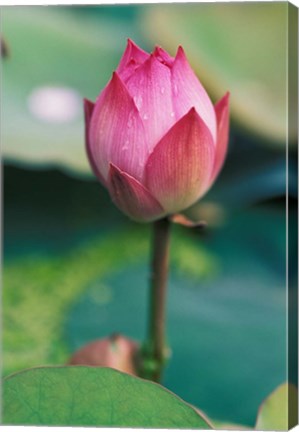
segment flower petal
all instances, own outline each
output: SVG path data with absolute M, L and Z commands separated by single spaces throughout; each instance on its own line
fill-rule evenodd
M 170 218 L 172 222 L 189 228 L 202 228 L 206 226 L 206 222 L 202 220 L 196 221 L 194 221 L 189 218 L 185 215 L 183 214 L 177 213 L 173 215 Z
M 149 148 L 150 152 L 156 144 L 175 122 L 172 101 L 170 73 L 170 69 L 156 59 L 152 54 L 145 63 L 139 67 L 136 71 L 128 80 L 126 85 L 130 94 L 133 97 L 143 122 L 148 139 Z
M 169 55 L 164 49 L 158 46 L 156 46 L 154 51 L 153 54 L 159 61 L 167 66 L 171 67 L 174 61 L 174 58 Z
M 109 189 L 113 200 L 118 207 L 132 219 L 142 222 L 147 222 L 163 216 L 165 212 L 159 203 L 143 185 L 134 178 L 121 170 L 112 164 L 111 163 L 109 174 Z
M 144 132 L 144 128 L 136 106 L 123 83 L 115 71 L 113 77 L 98 99 L 93 114 L 90 125 L 89 134 L 90 149 L 95 163 L 102 176 L 107 180 L 110 162 L 116 165 L 121 169 L 139 180 L 142 178 L 145 162 L 148 156 L 148 150 Z
M 182 119 L 177 122 L 161 140 L 157 145 L 148 159 L 145 172 L 145 179 L 144 183 L 161 204 L 168 213 L 173 213 L 178 212 L 192 205 L 208 188 L 214 161 L 215 149 L 212 136 L 209 130 L 194 108 L 192 108 Z
M 230 95 L 228 91 L 223 98 L 217 102 L 215 106 L 215 110 L 217 121 L 217 138 L 215 160 L 212 175 L 212 182 L 216 178 L 224 162 L 227 153 L 229 136 L 229 97 Z
M 173 102 L 176 119 L 180 119 L 184 115 L 193 107 L 195 107 L 198 114 L 206 124 L 210 130 L 214 139 L 215 144 L 216 142 L 216 120 L 214 108 L 210 99 L 207 93 L 190 66 L 182 47 L 179 47 L 171 70 L 172 76 L 173 98 Z
M 106 182 L 105 180 L 99 171 L 93 158 L 93 156 L 90 148 L 89 135 L 89 129 L 91 118 L 95 105 L 95 104 L 87 99 L 84 99 L 84 103 L 85 125 L 85 143 L 86 151 L 88 158 L 90 164 L 92 168 L 94 173 L 102 183 L 105 187 L 106 186 Z
M 129 75 L 128 70 L 131 74 L 139 66 L 147 60 L 150 55 L 144 51 L 139 47 L 130 39 L 128 39 L 126 48 L 124 53 L 116 70 L 122 79 L 126 79 Z

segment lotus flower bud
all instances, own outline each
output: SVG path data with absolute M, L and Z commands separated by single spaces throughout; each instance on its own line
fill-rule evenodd
M 214 107 L 205 90 L 191 68 L 185 55 L 183 48 L 179 46 L 175 59 L 158 46 L 150 55 L 129 40 L 119 64 L 110 81 L 100 94 L 95 104 L 85 99 L 86 148 L 90 163 L 96 176 L 108 190 L 115 204 L 132 219 L 143 222 L 152 221 L 188 208 L 207 192 L 221 169 L 227 152 L 229 125 L 229 96 L 228 92 Z
M 119 334 L 114 334 L 107 338 L 96 340 L 85 345 L 73 354 L 68 363 L 70 365 L 81 365 L 105 367 L 113 368 L 132 375 L 137 375 L 136 367 L 138 346 L 136 342 Z

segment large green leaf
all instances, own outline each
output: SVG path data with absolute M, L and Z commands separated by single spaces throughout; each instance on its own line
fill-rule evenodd
M 11 376 L 4 380 L 3 403 L 4 424 L 80 426 L 115 426 L 165 428 L 193 428 L 210 429 L 209 425 L 192 407 L 176 396 L 159 385 L 107 368 L 79 367 L 47 367 L 28 370 Z
M 258 430 L 288 430 L 297 424 L 298 406 L 298 389 L 292 384 L 284 383 L 273 391 L 262 404 L 259 411 L 255 428 Z
M 288 4 L 283 2 L 274 4 L 246 3 L 224 3 L 169 5 L 153 6 L 149 9 L 144 9 L 144 18 L 142 27 L 147 37 L 154 43 L 160 44 L 169 50 L 174 55 L 179 44 L 183 46 L 192 65 L 215 99 L 221 97 L 228 89 L 231 93 L 231 107 L 233 116 L 246 127 L 274 141 L 285 143 L 286 136 L 287 100 L 286 96 L 287 72 L 287 56 Z M 296 120 L 288 134 L 291 140 L 296 137 Z M 296 119 L 296 110 L 290 110 L 289 115 Z M 296 19 L 296 15 L 291 15 L 292 19 Z

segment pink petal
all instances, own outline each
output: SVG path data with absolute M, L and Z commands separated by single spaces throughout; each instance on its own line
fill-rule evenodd
M 97 168 L 95 161 L 94 161 L 92 153 L 90 148 L 89 135 L 89 129 L 91 117 L 94 109 L 95 105 L 94 103 L 86 99 L 84 99 L 84 103 L 85 125 L 85 141 L 86 151 L 88 158 L 90 164 L 92 168 L 94 173 L 102 183 L 105 187 L 107 185 L 106 184 L 105 180 Z
M 128 39 L 126 48 L 124 53 L 116 70 L 122 79 L 126 79 L 128 76 L 128 69 L 131 74 L 136 68 L 147 60 L 150 55 L 144 51 L 140 48 L 130 39 Z
M 121 169 L 139 180 L 142 178 L 145 164 L 148 154 L 148 150 L 143 125 L 139 114 L 135 104 L 123 83 L 115 72 L 111 80 L 98 99 L 91 120 L 89 133 L 90 151 L 97 168 L 106 180 L 108 176 L 110 162 L 116 165 Z
M 154 51 L 153 54 L 160 62 L 170 67 L 171 67 L 174 61 L 174 58 L 170 56 L 167 52 L 160 47 L 156 46 Z
M 196 221 L 192 220 L 185 215 L 183 214 L 177 213 L 173 215 L 170 218 L 172 222 L 189 228 L 202 228 L 206 226 L 206 222 L 202 220 Z
M 207 127 L 193 107 L 182 119 L 177 122 L 161 140 L 157 145 L 148 159 L 145 174 L 145 184 L 153 195 L 158 199 L 161 204 L 168 213 L 173 213 L 178 212 L 192 205 L 208 188 L 214 161 L 215 148 L 212 135 Z
M 217 102 L 215 106 L 215 110 L 217 121 L 217 139 L 215 159 L 212 175 L 212 181 L 214 181 L 223 165 L 227 152 L 228 147 L 229 131 L 229 97 L 230 95 L 228 91 L 223 98 Z
M 126 67 L 121 70 L 121 72 L 118 72 L 119 76 L 125 84 L 130 77 L 130 76 L 135 73 L 136 69 L 140 66 L 134 59 L 132 59 L 127 63 Z
M 143 185 L 134 178 L 121 170 L 112 164 L 111 163 L 109 174 L 109 189 L 113 200 L 120 209 L 132 219 L 142 222 L 147 222 L 163 216 L 165 212 L 159 203 Z
M 198 114 L 206 124 L 210 130 L 216 143 L 216 119 L 213 105 L 207 93 L 190 66 L 184 52 L 183 48 L 179 47 L 171 70 L 172 74 L 173 98 L 174 110 L 176 115 L 176 119 L 180 119 L 184 115 L 193 107 L 195 107 Z
M 133 97 L 143 122 L 147 136 L 150 152 L 156 144 L 175 122 L 172 101 L 170 73 L 170 69 L 156 59 L 152 54 L 147 61 L 141 65 L 129 79 L 126 84 L 129 92 Z

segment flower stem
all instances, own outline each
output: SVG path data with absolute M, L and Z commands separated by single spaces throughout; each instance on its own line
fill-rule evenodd
M 147 342 L 143 348 L 143 368 L 142 375 L 146 378 L 158 382 L 160 381 L 166 358 L 165 327 L 165 317 L 167 282 L 169 262 L 170 230 L 171 223 L 168 218 L 164 218 L 153 223 L 152 266 L 151 270 L 150 293 L 149 319 L 148 326 L 148 338 Z

